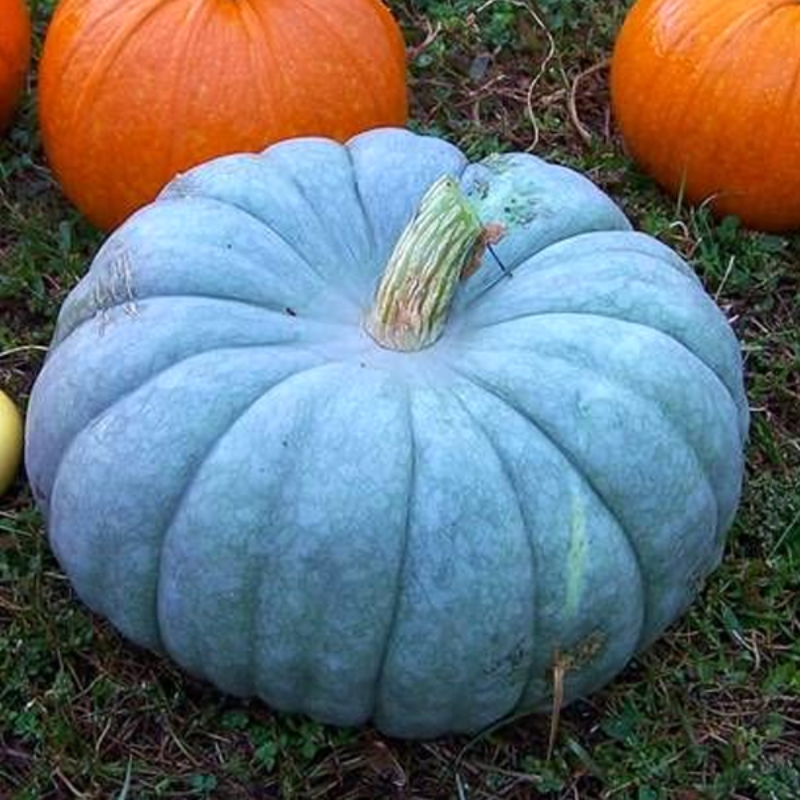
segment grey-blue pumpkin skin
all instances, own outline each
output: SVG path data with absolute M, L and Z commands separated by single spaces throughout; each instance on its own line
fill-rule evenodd
M 473 165 L 451 144 L 396 129 L 364 133 L 344 146 L 320 139 L 290 140 L 260 154 L 221 158 L 178 178 L 112 236 L 62 308 L 51 351 L 33 392 L 28 419 L 27 466 L 53 549 L 81 599 L 139 645 L 167 653 L 186 670 L 237 696 L 258 695 L 270 705 L 346 726 L 372 721 L 390 736 L 421 737 L 476 730 L 513 712 L 550 708 L 554 662 L 564 664 L 567 702 L 600 688 L 683 612 L 718 561 L 739 499 L 748 417 L 738 342 L 722 314 L 682 259 L 652 238 L 633 232 L 621 211 L 586 178 L 526 154 L 499 155 Z M 378 347 L 361 326 L 388 256 L 427 188 L 442 174 L 456 175 L 483 220 L 507 225 L 496 252 L 514 276 L 503 276 L 491 254 L 458 295 L 442 339 L 418 353 L 396 353 Z

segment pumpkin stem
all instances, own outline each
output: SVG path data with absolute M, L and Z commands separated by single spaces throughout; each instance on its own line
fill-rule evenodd
M 445 175 L 435 182 L 425 194 L 415 216 L 403 232 L 392 253 L 377 289 L 374 305 L 365 321 L 365 328 L 376 342 L 384 348 L 401 351 L 418 351 L 434 343 L 442 334 L 451 304 L 461 279 L 466 279 L 477 270 L 486 247 L 500 239 L 504 231 L 502 226 L 494 224 L 484 225 L 454 179 Z

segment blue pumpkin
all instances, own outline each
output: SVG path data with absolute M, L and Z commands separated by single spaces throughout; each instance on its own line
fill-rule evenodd
M 260 155 L 226 156 L 179 177 L 111 237 L 63 306 L 51 351 L 32 393 L 27 430 L 27 470 L 56 555 L 81 599 L 135 643 L 170 656 L 187 671 L 236 696 L 258 696 L 272 706 L 344 726 L 372 722 L 390 736 L 421 737 L 476 730 L 514 712 L 551 708 L 554 667 L 562 666 L 565 703 L 602 687 L 685 610 L 719 560 L 739 500 L 748 418 L 739 344 L 723 315 L 684 261 L 658 241 L 634 231 L 620 209 L 585 177 L 526 154 L 502 154 L 471 165 L 457 148 L 439 139 L 387 128 L 361 135 L 344 146 L 322 139 L 298 139 L 275 145 Z M 366 323 L 377 307 L 382 325 L 404 324 L 409 340 L 399 349 Z M 408 319 L 436 315 L 421 342 Z

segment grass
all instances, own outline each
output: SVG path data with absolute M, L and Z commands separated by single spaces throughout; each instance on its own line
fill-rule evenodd
M 660 800 L 794 800 L 800 796 L 800 289 L 799 239 L 745 233 L 731 220 L 716 222 L 702 211 L 677 207 L 625 158 L 608 113 L 605 63 L 626 5 L 612 0 L 541 0 L 536 7 L 514 2 L 461 0 L 395 0 L 392 5 L 408 34 L 415 128 L 447 136 L 476 156 L 498 149 L 524 148 L 583 170 L 616 198 L 638 226 L 683 252 L 734 324 L 746 354 L 753 427 L 744 500 L 723 563 L 690 613 L 604 692 L 563 712 L 554 753 L 547 759 L 549 719 L 532 716 L 478 738 L 411 744 L 385 740 L 375 732 L 328 729 L 304 719 L 274 715 L 261 704 L 239 704 L 183 676 L 173 667 L 130 646 L 76 601 L 49 550 L 23 478 L 0 503 L 0 797 L 10 800 L 196 798 L 401 798 L 432 799 L 553 798 Z M 0 150 L 0 385 L 24 406 L 65 294 L 81 275 L 101 239 L 61 197 L 41 154 L 33 103 L 35 75 L 24 107 Z M 40 2 L 35 9 L 38 48 L 52 3 Z

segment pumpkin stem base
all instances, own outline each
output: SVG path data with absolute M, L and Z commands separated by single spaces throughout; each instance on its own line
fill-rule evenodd
M 377 289 L 374 304 L 365 321 L 365 329 L 382 348 L 411 353 L 426 348 L 438 340 L 444 331 L 449 310 L 461 280 L 467 278 L 477 270 L 486 247 L 502 237 L 502 228 L 497 225 L 484 226 L 454 179 L 445 175 L 434 183 L 423 197 L 416 215 L 404 230 L 391 255 Z

